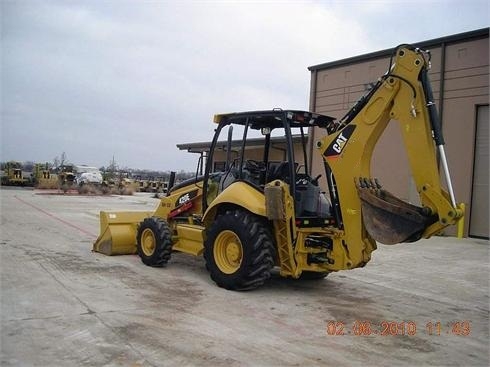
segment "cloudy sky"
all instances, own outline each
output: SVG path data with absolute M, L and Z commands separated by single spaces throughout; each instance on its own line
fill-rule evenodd
M 51 162 L 64 151 L 72 163 L 105 166 L 114 158 L 120 166 L 162 170 L 195 170 L 197 156 L 177 150 L 176 144 L 210 140 L 213 132 L 212 116 L 216 113 L 281 107 L 307 110 L 309 94 L 309 66 L 393 47 L 401 43 L 412 43 L 490 26 L 488 0 L 444 1 L 414 0 L 370 1 L 366 0 L 320 1 L 123 1 L 116 0 L 76 1 L 1 0 L 1 160 Z

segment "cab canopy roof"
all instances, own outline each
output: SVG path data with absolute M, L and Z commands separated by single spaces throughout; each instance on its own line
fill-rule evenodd
M 274 109 L 275 110 L 239 112 L 224 114 L 218 114 L 214 116 L 214 122 L 220 124 L 228 125 L 229 124 L 234 124 L 245 125 L 249 123 L 251 129 L 271 128 L 271 129 L 283 127 L 283 118 L 290 127 L 308 127 L 317 126 L 323 128 L 325 128 L 335 120 L 333 117 L 328 116 L 306 111 Z

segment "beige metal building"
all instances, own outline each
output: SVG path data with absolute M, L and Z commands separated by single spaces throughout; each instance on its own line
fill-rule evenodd
M 430 77 L 441 120 L 446 143 L 446 151 L 457 201 L 466 203 L 465 236 L 489 238 L 489 37 L 489 27 L 473 31 L 417 43 L 417 47 L 430 50 L 432 55 L 432 66 Z M 381 75 L 385 73 L 388 67 L 392 49 L 390 49 L 310 67 L 311 75 L 310 110 L 337 118 L 341 118 Z M 397 124 L 390 124 L 380 140 L 374 152 L 372 166 L 373 174 L 378 177 L 385 188 L 402 198 L 413 203 L 417 203 L 418 197 L 410 177 L 407 159 Z M 316 129 L 310 132 L 311 156 L 313 172 L 321 172 L 323 164 L 321 156 L 314 151 L 313 144 L 324 133 Z
M 263 154 L 263 149 L 265 142 L 265 138 L 254 138 L 248 140 L 245 151 L 245 159 L 262 160 Z M 285 161 L 287 158 L 285 137 L 272 137 L 271 142 L 270 161 Z M 219 141 L 217 144 L 214 156 L 212 171 L 221 171 L 225 169 L 226 157 L 226 141 Z M 191 153 L 195 153 L 199 154 L 203 157 L 206 157 L 211 147 L 211 142 L 197 142 L 195 143 L 189 143 L 177 144 L 177 147 L 181 150 L 185 150 Z M 295 157 L 301 157 L 302 148 L 301 141 L 301 136 L 293 136 L 294 151 Z M 243 140 L 233 140 L 231 145 L 232 149 L 232 159 L 236 159 L 243 143 Z M 304 162 L 297 162 L 300 164 L 304 164 Z

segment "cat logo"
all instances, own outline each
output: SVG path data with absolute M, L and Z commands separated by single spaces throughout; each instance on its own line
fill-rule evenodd
M 341 133 L 336 140 L 332 147 L 332 149 L 336 152 L 340 154 L 344 146 L 347 141 L 347 138 L 342 135 L 342 133 Z
M 356 125 L 347 125 L 338 135 L 334 141 L 327 147 L 323 154 L 326 157 L 333 158 L 339 156 L 342 152 L 356 127 Z

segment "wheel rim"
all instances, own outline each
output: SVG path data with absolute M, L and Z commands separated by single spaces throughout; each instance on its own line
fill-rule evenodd
M 155 236 L 152 230 L 148 228 L 143 231 L 143 232 L 141 236 L 141 248 L 143 252 L 146 256 L 150 256 L 154 253 L 156 245 L 156 241 Z
M 215 241 L 213 252 L 215 261 L 218 268 L 224 273 L 231 274 L 237 271 L 240 267 L 243 256 L 243 248 L 240 240 L 234 232 L 227 230 L 220 232 Z

